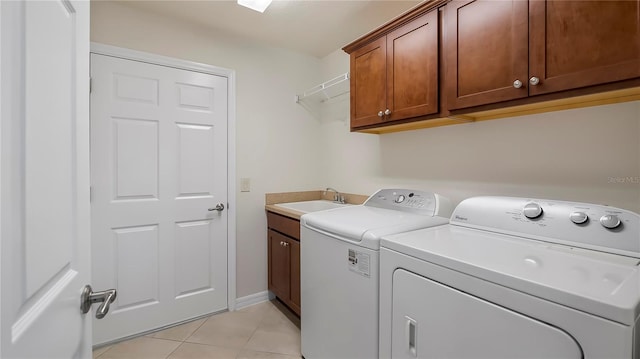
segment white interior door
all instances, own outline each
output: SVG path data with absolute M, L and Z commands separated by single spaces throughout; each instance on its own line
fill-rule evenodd
M 89 1 L 53 0 L 49 1 L 0 1 L 0 112 L 1 155 L 0 178 L 1 277 L 0 284 L 0 357 L 70 358 L 91 356 L 91 314 L 81 314 L 80 297 L 82 289 L 90 281 L 89 173 Z
M 96 287 L 118 288 L 118 295 L 109 316 L 94 325 L 94 340 L 96 344 L 107 342 L 196 317 L 227 309 L 227 210 L 214 210 L 217 204 L 227 207 L 227 78 L 97 54 L 91 54 L 92 93 L 91 98 L 91 153 L 93 282 Z

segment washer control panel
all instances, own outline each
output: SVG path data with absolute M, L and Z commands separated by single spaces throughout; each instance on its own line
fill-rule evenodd
M 621 254 L 640 258 L 640 215 L 627 210 L 601 205 L 540 199 L 505 197 L 474 197 L 461 202 L 455 210 L 451 218 L 451 224 L 488 230 L 527 237 L 551 242 Z
M 449 217 L 451 213 L 452 208 L 448 199 L 435 193 L 418 190 L 404 189 L 381 189 L 368 198 L 364 205 L 374 207 L 398 210 L 408 212 L 431 216 L 435 215 Z
M 523 215 L 527 218 L 533 220 L 542 218 L 544 211 L 541 205 L 535 202 L 530 202 L 525 204 L 522 210 Z M 598 218 L 600 224 L 605 228 L 613 230 L 619 228 L 623 224 L 617 214 L 605 214 Z M 583 211 L 575 211 L 570 213 L 569 218 L 572 223 L 579 225 L 587 223 L 590 219 L 589 215 Z

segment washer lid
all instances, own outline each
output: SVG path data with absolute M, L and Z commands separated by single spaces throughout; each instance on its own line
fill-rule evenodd
M 640 278 L 638 259 L 634 258 L 524 239 L 518 237 L 449 225 L 384 237 L 381 242 L 382 246 L 414 257 L 538 297 L 627 325 L 633 325 L 640 311 Z
M 304 214 L 301 218 L 301 225 L 313 230 L 325 233 L 339 239 L 358 243 L 362 246 L 373 249 L 379 249 L 379 241 L 382 236 L 404 232 L 422 228 L 446 224 L 449 219 L 441 217 L 431 217 L 407 212 L 360 205 Z

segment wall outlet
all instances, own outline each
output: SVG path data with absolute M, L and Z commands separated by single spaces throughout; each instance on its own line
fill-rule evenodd
M 250 182 L 250 178 L 241 178 L 240 181 L 240 191 L 243 192 L 250 192 L 250 188 L 251 186 Z

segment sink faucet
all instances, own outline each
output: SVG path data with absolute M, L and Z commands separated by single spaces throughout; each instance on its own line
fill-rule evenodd
M 334 202 L 338 203 L 343 204 L 345 203 L 345 199 L 343 195 L 341 194 L 336 190 L 328 186 L 324 192 L 325 195 L 328 191 L 332 191 L 335 192 L 335 193 L 333 197 Z

